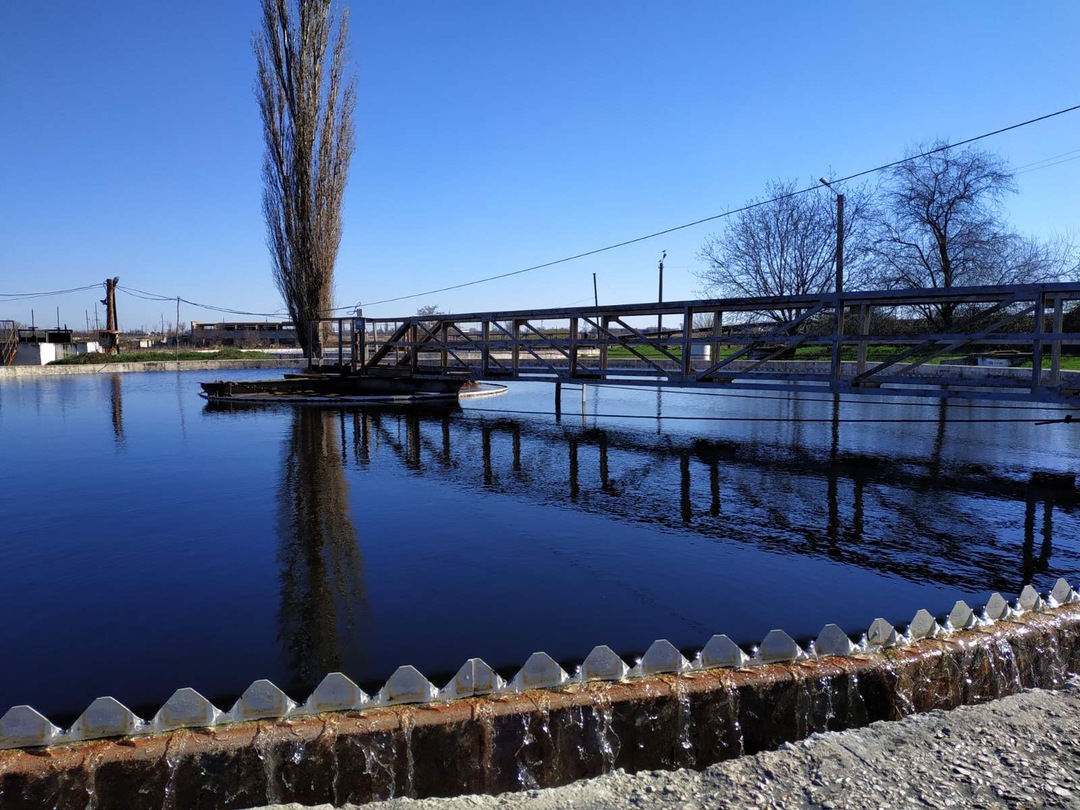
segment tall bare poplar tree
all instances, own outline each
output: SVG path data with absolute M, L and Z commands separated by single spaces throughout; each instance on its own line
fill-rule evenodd
M 329 0 L 262 0 L 262 27 L 252 41 L 257 63 L 257 92 L 265 138 L 263 205 L 275 281 L 286 303 L 306 357 L 314 358 L 322 356 L 322 331 L 313 327 L 318 317 L 329 317 L 332 304 L 333 271 L 341 236 L 341 206 L 354 140 L 355 81 L 344 68 L 349 26 L 347 8 L 336 20 Z

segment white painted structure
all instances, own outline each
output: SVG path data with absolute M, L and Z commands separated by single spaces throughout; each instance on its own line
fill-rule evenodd
M 99 343 L 92 341 L 70 343 L 20 342 L 17 347 L 13 365 L 31 365 L 44 366 L 56 360 L 87 353 L 100 352 L 100 347 Z

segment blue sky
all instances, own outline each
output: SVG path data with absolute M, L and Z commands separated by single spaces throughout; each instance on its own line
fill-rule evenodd
M 1073 2 L 764 2 L 527 0 L 353 0 L 351 58 L 358 75 L 357 141 L 344 208 L 344 234 L 336 270 L 336 304 L 379 301 L 528 267 L 724 212 L 760 194 L 769 179 L 841 176 L 894 160 L 921 140 L 957 140 L 1080 103 L 1080 4 Z M 252 33 L 259 22 L 258 0 L 58 2 L 0 4 L 0 294 L 65 289 L 120 276 L 121 285 L 229 308 L 270 313 L 283 309 L 271 277 L 261 212 L 261 133 L 253 90 Z M 456 291 L 365 308 L 370 315 L 408 315 L 425 303 L 456 312 L 590 303 L 595 271 L 602 303 L 654 300 L 659 252 L 666 249 L 665 299 L 697 297 L 698 248 L 717 222 L 554 267 Z M 1044 169 L 1030 164 L 1080 149 L 1079 112 L 983 142 L 1022 170 L 1008 213 L 1018 229 L 1044 235 L 1077 231 L 1080 159 Z M 0 304 L 0 318 L 56 320 L 80 325 L 100 292 L 90 292 Z M 175 306 L 119 297 L 122 329 L 174 319 Z M 216 320 L 219 314 L 183 305 L 181 320 Z

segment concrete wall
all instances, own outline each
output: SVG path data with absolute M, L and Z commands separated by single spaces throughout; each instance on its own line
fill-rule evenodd
M 270 359 L 258 360 L 159 361 L 136 363 L 107 363 L 99 365 L 21 366 L 0 367 L 0 380 L 21 378 L 103 373 L 169 371 L 186 371 L 240 369 L 296 369 L 303 365 L 303 360 L 289 359 L 278 360 Z
M 254 684 L 231 711 L 253 719 L 210 728 L 212 712 L 198 726 L 113 740 L 90 740 L 46 749 L 0 751 L 0 808 L 240 808 L 282 802 L 345 804 L 399 796 L 420 797 L 499 792 L 557 785 L 619 768 L 632 771 L 705 765 L 829 731 L 984 701 L 1033 687 L 1056 688 L 1080 668 L 1080 604 L 1070 587 L 1058 584 L 1061 606 L 1026 589 L 1015 609 L 993 598 L 980 618 L 960 602 L 941 624 L 920 610 L 904 639 L 877 620 L 868 632 L 874 642 L 859 648 L 827 627 L 818 639 L 818 653 L 804 654 L 789 640 L 767 637 L 753 660 L 739 655 L 726 666 L 690 668 L 681 656 L 653 655 L 653 665 L 674 667 L 675 671 L 647 674 L 649 651 L 631 672 L 607 672 L 615 681 L 563 679 L 560 686 L 529 688 L 519 675 L 500 693 L 447 699 L 446 690 L 402 696 L 386 685 L 377 705 L 357 711 L 300 714 L 265 681 Z M 192 695 L 178 692 L 166 705 L 193 707 Z M 99 720 L 120 706 L 99 698 Z M 408 672 L 404 685 L 427 683 Z M 768 664 L 770 654 L 797 656 Z M 87 723 L 93 705 L 75 725 Z M 412 705 L 387 705 L 402 698 Z M 21 708 L 23 728 L 30 713 Z
M 18 343 L 14 360 L 15 366 L 43 366 L 57 359 L 56 352 L 57 344 L 45 343 Z

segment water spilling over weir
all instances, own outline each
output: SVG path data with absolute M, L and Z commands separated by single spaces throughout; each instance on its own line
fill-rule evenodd
M 917 614 L 905 634 L 875 622 L 876 645 L 863 638 L 858 645 L 829 626 L 820 633 L 812 655 L 779 630 L 769 634 L 753 657 L 715 638 L 692 664 L 662 640 L 614 681 L 610 650 L 597 647 L 574 678 L 544 654 L 533 655 L 510 683 L 503 682 L 479 661 L 473 660 L 441 691 L 410 667 L 401 668 L 375 697 L 368 697 L 342 676 L 329 676 L 304 706 L 295 706 L 269 682 L 256 682 L 226 715 L 181 689 L 150 722 L 141 721 L 119 704 L 99 700 L 65 733 L 27 707 L 16 707 L 0 718 L 0 744 L 25 747 L 0 752 L 0 808 L 233 808 L 276 802 L 352 804 L 396 796 L 427 797 L 548 787 L 611 771 L 703 766 L 824 731 L 840 730 L 925 711 L 981 702 L 1033 687 L 1056 687 L 1080 667 L 1080 599 L 1063 580 L 1046 599 L 1028 587 L 1013 607 L 997 596 L 978 616 L 961 602 L 942 620 Z M 707 658 L 709 646 L 742 662 L 742 666 L 717 666 Z
M 986 426 L 981 405 L 940 403 L 894 426 L 860 427 L 861 403 L 827 401 L 592 392 L 583 413 L 557 420 L 527 389 L 483 406 L 428 411 L 262 410 L 206 406 L 187 393 L 190 377 L 141 375 L 4 386 L 0 430 L 14 463 L 0 474 L 0 510 L 7 522 L 0 593 L 25 609 L 0 630 L 0 806 L 243 807 L 274 800 L 357 802 L 372 797 L 522 789 L 623 768 L 698 766 L 808 734 L 1058 683 L 1077 667 L 1076 614 L 1070 589 L 1047 593 L 1060 575 L 1077 582 L 1080 503 L 1072 473 L 1080 457 L 1072 427 Z M 64 492 L 43 510 L 21 485 L 57 474 Z M 960 598 L 986 607 L 986 622 L 960 604 Z M 1015 609 L 990 593 L 1022 593 Z M 899 647 L 893 624 L 905 629 L 912 642 Z

